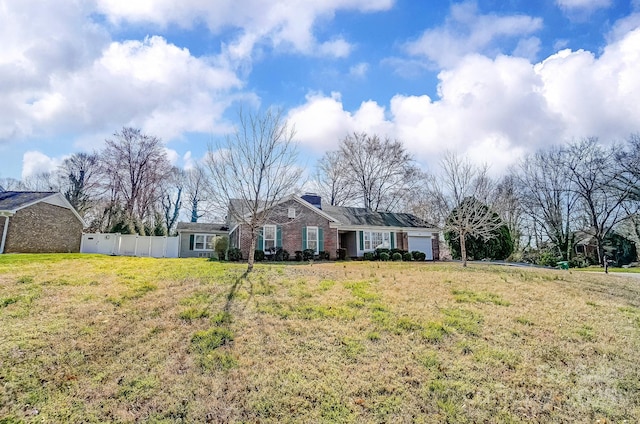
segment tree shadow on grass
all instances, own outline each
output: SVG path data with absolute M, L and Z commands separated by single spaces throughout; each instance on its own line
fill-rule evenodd
M 243 310 L 254 295 L 253 284 L 248 277 L 250 272 L 246 271 L 239 275 L 234 278 L 229 293 L 227 294 L 226 301 L 224 308 L 224 313 L 230 314 L 232 304 L 234 300 L 237 296 L 238 292 L 242 287 L 244 282 L 248 282 L 248 289 L 249 295 L 245 304 Z

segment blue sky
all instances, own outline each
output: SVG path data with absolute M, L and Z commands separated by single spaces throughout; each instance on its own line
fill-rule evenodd
M 174 165 L 192 167 L 207 152 L 207 143 L 232 131 L 238 107 L 279 107 L 296 127 L 303 166 L 311 168 L 325 151 L 337 148 L 341 138 L 356 130 L 400 139 L 425 169 L 434 168 L 444 150 L 453 150 L 480 162 L 488 162 L 496 175 L 535 149 L 593 135 L 608 144 L 640 131 L 640 71 L 640 1 L 590 0 L 504 0 L 453 1 L 365 0 L 286 0 L 275 2 L 252 0 L 199 1 L 45 0 L 0 0 L 0 173 L 0 178 L 20 178 L 52 169 L 71 153 L 100 149 L 105 139 L 124 126 L 134 126 L 163 139 Z

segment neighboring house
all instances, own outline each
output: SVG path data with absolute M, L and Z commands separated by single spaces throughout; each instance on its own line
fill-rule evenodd
M 216 224 L 185 222 L 179 222 L 177 225 L 177 231 L 179 238 L 179 257 L 210 257 L 215 256 L 214 250 L 216 237 L 229 235 L 227 224 Z
M 425 253 L 427 260 L 439 260 L 439 230 L 427 224 L 415 216 L 407 213 L 378 212 L 360 208 L 329 206 L 323 205 L 319 196 L 313 195 L 305 195 L 301 197 L 291 196 L 282 201 L 272 209 L 268 222 L 261 230 L 257 240 L 256 250 L 267 250 L 277 247 L 281 247 L 292 255 L 296 250 L 313 249 L 317 253 L 323 251 L 328 252 L 331 258 L 335 258 L 337 249 L 341 248 L 345 249 L 348 257 L 362 257 L 365 252 L 374 251 L 377 247 L 394 248 L 410 251 L 418 250 Z M 250 246 L 250 230 L 248 225 L 230 222 L 230 247 L 238 247 L 242 252 L 243 258 L 247 258 Z
M 79 252 L 84 224 L 81 217 L 61 193 L 51 192 L 3 191 L 0 194 L 0 253 L 42 253 L 65 252 Z

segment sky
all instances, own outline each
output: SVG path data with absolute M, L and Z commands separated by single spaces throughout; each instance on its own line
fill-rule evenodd
M 233 131 L 239 108 L 257 110 L 279 108 L 296 130 L 300 165 L 311 170 L 324 152 L 337 149 L 345 135 L 359 131 L 400 140 L 424 170 L 434 169 L 445 151 L 457 152 L 479 163 L 487 162 L 496 175 L 537 149 L 586 137 L 598 137 L 603 144 L 619 142 L 640 129 L 640 0 L 478 0 L 474 1 L 368 0 L 86 0 L 0 0 L 0 178 L 22 178 L 53 169 L 72 153 L 97 151 L 118 130 L 129 125 L 162 139 L 173 165 L 189 169 L 206 155 L 209 144 Z

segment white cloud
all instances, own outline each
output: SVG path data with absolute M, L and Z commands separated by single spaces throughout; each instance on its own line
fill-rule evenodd
M 364 62 L 362 62 L 357 64 L 350 67 L 349 71 L 349 75 L 356 78 L 361 78 L 365 77 L 369 69 L 369 64 Z
M 286 0 L 275 2 L 266 2 L 259 0 L 225 0 L 204 2 L 200 0 L 184 0 L 178 8 L 174 0 L 138 1 L 97 0 L 98 8 L 112 22 L 116 24 L 124 22 L 138 23 L 143 22 L 165 26 L 172 24 L 190 28 L 197 22 L 204 22 L 214 34 L 230 28 L 240 30 L 240 35 L 227 46 L 230 57 L 240 60 L 247 59 L 258 43 L 265 42 L 276 48 L 289 48 L 295 51 L 313 55 L 321 53 L 334 57 L 343 57 L 349 54 L 352 48 L 346 40 L 337 40 L 317 41 L 313 31 L 318 19 L 331 19 L 338 10 L 355 10 L 361 12 L 372 12 L 388 10 L 393 4 L 395 0 L 334 0 L 326 1 Z
M 427 96 L 409 96 L 397 95 L 391 99 L 388 109 L 374 102 L 365 102 L 355 112 L 345 111 L 338 93 L 331 96 L 310 95 L 305 104 L 292 111 L 291 119 L 299 123 L 301 142 L 322 150 L 335 149 L 343 135 L 352 131 L 364 131 L 398 138 L 422 162 L 433 166 L 446 149 L 468 155 L 477 162 L 490 162 L 494 173 L 499 173 L 524 154 L 552 144 L 562 143 L 575 138 L 597 136 L 604 142 L 619 141 L 640 129 L 640 117 L 637 113 L 637 100 L 640 95 L 640 79 L 636 78 L 640 65 L 640 28 L 606 47 L 599 58 L 589 52 L 564 50 L 535 65 L 523 58 L 499 56 L 494 59 L 479 55 L 467 55 L 454 67 L 439 74 L 439 98 L 435 100 Z
M 427 30 L 416 40 L 406 44 L 405 49 L 410 55 L 424 57 L 441 68 L 454 67 L 465 55 L 474 53 L 495 54 L 500 53 L 495 41 L 507 39 L 526 39 L 531 34 L 542 28 L 542 19 L 523 15 L 500 16 L 495 14 L 482 15 L 478 13 L 476 1 L 468 1 L 452 5 L 450 15 L 443 26 Z
M 55 171 L 65 158 L 52 158 L 39 151 L 26 151 L 23 156 L 23 162 L 21 178 L 24 180 L 39 174 Z
M 0 26 L 0 38 L 12 47 L 0 52 L 0 96 L 7 100 L 0 107 L 0 141 L 65 133 L 76 133 L 78 138 L 85 138 L 85 134 L 112 131 L 125 125 L 137 126 L 168 141 L 187 132 L 215 132 L 224 111 L 237 97 L 236 91 L 242 89 L 242 83 L 234 71 L 212 58 L 196 58 L 186 49 L 178 47 L 157 36 L 140 41 L 113 42 L 89 20 L 88 12 L 77 5 L 70 7 L 45 2 L 41 7 L 32 7 L 36 12 L 33 17 L 24 13 L 21 7 L 28 2 L 16 2 L 7 7 L 9 26 Z M 46 19 L 56 24 L 46 27 Z M 51 32 L 57 33 L 53 42 Z
M 330 97 L 319 94 L 312 94 L 307 97 L 307 103 L 290 111 L 288 119 L 296 128 L 296 139 L 302 144 L 318 152 L 335 149 L 343 138 L 352 132 L 373 132 L 384 135 L 389 134 L 392 128 L 389 122 L 385 121 L 385 109 L 373 101 L 363 102 L 354 114 L 344 110 L 339 93 L 332 93 Z
M 607 8 L 611 6 L 611 0 L 556 0 L 556 4 L 560 7 L 566 10 L 577 11 L 575 10 L 587 11 L 591 11 L 602 8 Z

